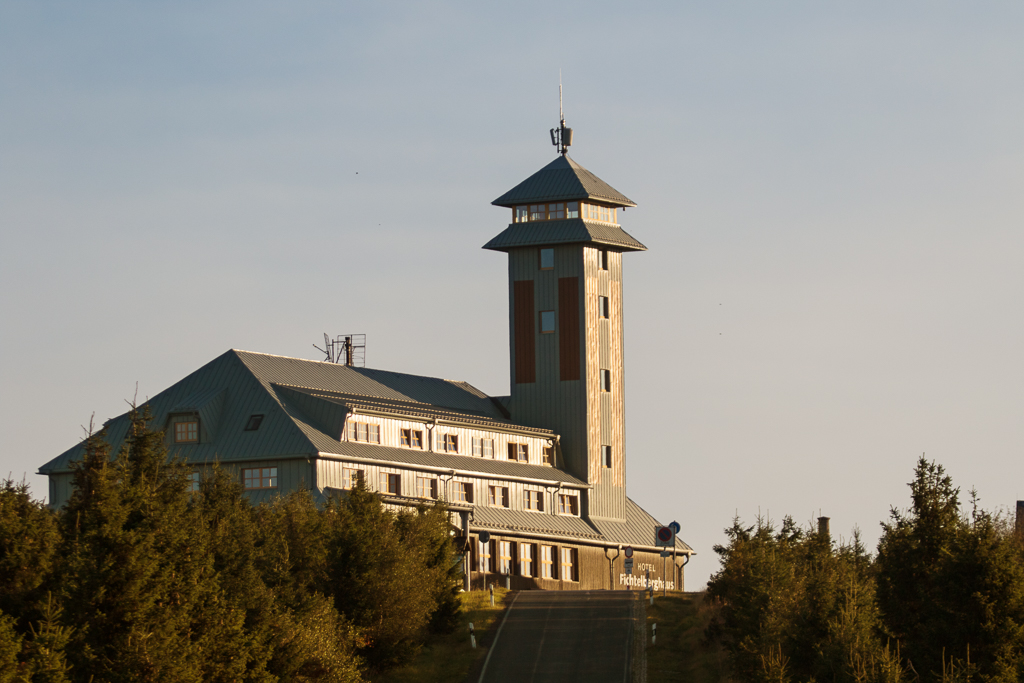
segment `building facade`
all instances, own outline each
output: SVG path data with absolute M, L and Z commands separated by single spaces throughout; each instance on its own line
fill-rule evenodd
M 338 494 L 362 482 L 396 508 L 441 499 L 447 502 L 464 551 L 465 585 L 480 588 L 499 580 L 519 589 L 641 589 L 650 578 L 656 588 L 683 589 L 683 566 L 694 550 L 677 539 L 668 558 L 655 543 L 656 521 L 626 495 L 622 293 L 622 254 L 646 249 L 619 226 L 618 216 L 634 203 L 569 158 L 565 145 L 553 161 L 492 203 L 512 211 L 511 223 L 483 248 L 507 253 L 509 281 L 510 396 L 491 397 L 468 383 L 231 349 L 146 402 L 171 451 L 194 465 L 195 487 L 214 462 L 237 477 L 254 503 L 304 487 L 320 498 Z M 71 494 L 71 462 L 82 456 L 81 443 L 39 468 L 49 478 L 50 505 L 61 507 Z M 128 430 L 127 414 L 107 423 L 108 437 L 116 449 Z M 632 574 L 626 572 L 626 548 L 634 550 Z

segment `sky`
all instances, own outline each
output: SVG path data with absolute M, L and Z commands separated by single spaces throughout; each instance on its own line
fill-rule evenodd
M 125 412 L 127 400 L 152 396 L 230 348 L 317 359 L 324 334 L 366 333 L 367 366 L 466 381 L 495 396 L 509 393 L 506 256 L 479 248 L 508 225 L 509 211 L 489 203 L 556 157 L 547 130 L 557 125 L 559 72 L 567 122 L 576 131 L 571 157 L 639 204 L 619 216 L 623 228 L 650 248 L 624 257 L 628 493 L 659 520 L 680 522 L 680 536 L 698 552 L 687 569 L 687 589 L 699 589 L 718 566 L 713 547 L 733 520 L 830 517 L 834 536 L 848 540 L 856 528 L 872 549 L 891 508 L 907 508 L 913 467 L 922 454 L 942 464 L 964 492 L 976 488 L 986 509 L 1007 509 L 1024 496 L 1024 40 L 1024 4 L 1007 2 L 470 2 L 0 2 L 0 430 L 0 474 L 28 481 L 38 498 L 48 493 L 37 468 L 77 442 L 85 426 Z

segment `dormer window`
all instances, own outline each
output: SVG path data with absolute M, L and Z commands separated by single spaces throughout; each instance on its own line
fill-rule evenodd
M 517 223 L 538 221 L 561 220 L 569 218 L 580 218 L 580 202 L 559 202 L 554 203 L 534 204 L 517 206 L 513 210 L 513 222 Z
M 174 423 L 174 443 L 197 443 L 199 439 L 198 419 L 189 420 L 179 421 Z

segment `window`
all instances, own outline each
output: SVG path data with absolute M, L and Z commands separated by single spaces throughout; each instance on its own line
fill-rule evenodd
M 539 266 L 541 270 L 550 270 L 554 268 L 554 248 L 541 248 L 539 251 Z
M 245 427 L 244 431 L 254 431 L 258 430 L 264 418 L 264 414 L 255 414 L 250 416 Z
M 400 446 L 421 449 L 422 449 L 422 430 L 404 429 L 400 429 Z
M 605 296 L 598 296 L 598 309 L 599 317 L 605 319 L 609 318 L 609 298 Z
M 602 369 L 600 372 L 601 391 L 606 392 L 611 392 L 611 375 L 610 370 Z
M 364 474 L 363 470 L 350 468 L 344 468 L 343 473 L 343 488 L 350 490 L 355 488 L 364 482 Z
M 458 453 L 458 435 L 454 434 L 443 434 L 438 437 L 440 449 L 446 452 Z
M 563 580 L 572 581 L 578 581 L 578 573 L 577 550 L 573 548 L 567 548 L 563 547 L 561 550 L 561 570 L 560 574 Z
M 546 445 L 543 449 L 543 463 L 547 465 L 554 465 L 554 445 Z
M 390 495 L 400 495 L 400 475 L 396 474 L 382 473 L 380 475 L 380 492 Z
M 543 578 L 551 579 L 555 578 L 553 571 L 554 561 L 553 563 L 554 553 L 554 546 L 541 545 L 540 550 L 540 577 Z
M 543 512 L 543 500 L 541 491 L 531 490 L 526 490 L 524 493 L 524 506 L 526 510 L 534 511 Z
M 349 440 L 373 443 L 380 443 L 380 426 L 376 424 L 372 424 L 361 422 L 349 422 L 348 428 L 349 432 Z
M 493 486 L 488 486 L 488 504 L 493 507 L 500 507 L 509 508 L 509 487 Z
M 558 498 L 559 502 L 559 514 L 570 515 L 579 515 L 578 502 L 578 498 L 576 495 L 568 494 L 559 494 Z
M 599 262 L 599 268 L 602 270 L 609 270 L 608 261 L 608 249 L 601 249 L 598 254 Z
M 174 422 L 174 439 L 175 443 L 198 443 L 198 420 L 192 420 L 188 421 Z
M 417 497 L 429 499 L 438 499 L 438 483 L 436 478 L 424 477 L 416 477 L 417 489 Z
M 568 202 L 566 205 L 566 218 L 579 218 L 579 202 Z
M 474 437 L 472 441 L 473 456 L 493 458 L 494 446 L 493 439 L 479 438 Z
M 454 502 L 460 502 L 473 503 L 473 487 L 471 483 L 465 482 L 454 482 Z
M 521 543 L 519 545 L 519 575 L 526 577 L 530 577 L 534 576 L 535 553 L 535 545 L 530 543 Z
M 508 459 L 512 460 L 525 462 L 528 461 L 528 444 L 514 443 L 508 443 Z
M 200 490 L 201 474 L 197 471 L 192 471 L 187 477 L 187 490 L 190 492 L 196 492 Z
M 584 219 L 609 223 L 616 223 L 616 209 L 609 207 L 590 204 L 584 204 Z
M 491 542 L 484 543 L 478 540 L 478 566 L 480 572 L 491 572 L 493 568 L 491 560 Z
M 612 468 L 612 451 L 611 446 L 604 445 L 601 447 L 602 457 L 602 463 L 605 468 Z
M 551 310 L 541 310 L 541 335 L 547 335 L 555 331 L 555 311 Z
M 511 563 L 512 559 L 511 550 L 511 542 L 507 541 L 499 541 L 497 544 L 497 571 L 503 574 L 507 574 L 511 573 Z
M 245 489 L 265 489 L 276 488 L 278 485 L 278 472 L 276 467 L 261 468 L 243 469 L 243 481 Z

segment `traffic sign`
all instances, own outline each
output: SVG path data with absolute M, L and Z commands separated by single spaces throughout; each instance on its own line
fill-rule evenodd
M 672 556 L 672 551 L 667 550 L 663 550 L 659 553 L 661 557 L 666 558 Z
M 672 530 L 674 534 L 678 535 L 681 529 L 680 523 L 673 521 L 668 526 Z
M 633 548 L 630 546 L 626 546 L 624 552 L 626 558 L 632 558 L 633 556 Z
M 627 557 L 624 561 L 624 568 L 626 574 L 631 575 L 633 570 L 634 562 L 633 558 Z
M 674 546 L 675 535 L 672 529 L 666 526 L 659 526 L 655 528 L 655 546 L 664 547 Z
M 490 538 L 489 532 L 485 531 L 481 531 L 478 536 L 480 542 L 485 544 L 489 542 Z

